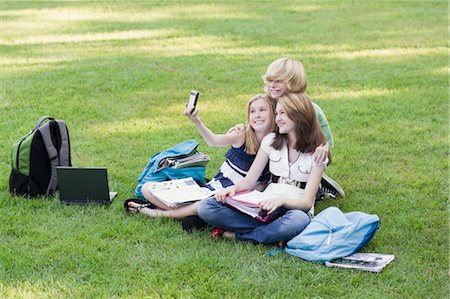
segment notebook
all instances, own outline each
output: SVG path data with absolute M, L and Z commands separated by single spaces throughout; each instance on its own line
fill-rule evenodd
M 100 168 L 82 168 L 57 166 L 57 175 L 59 192 L 61 201 L 67 204 L 110 204 L 115 196 L 117 195 L 117 192 L 110 192 L 108 184 L 107 169 L 102 167 Z
M 257 190 L 254 190 L 250 192 L 246 191 L 240 192 L 236 194 L 232 197 L 226 197 L 226 204 L 260 221 L 265 222 L 269 221 L 272 217 L 272 214 L 268 215 L 266 210 L 260 210 L 259 205 L 261 202 L 267 199 L 276 198 L 277 196 L 272 194 L 264 193 Z

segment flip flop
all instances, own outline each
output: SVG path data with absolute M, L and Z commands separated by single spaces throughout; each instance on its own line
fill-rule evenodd
M 139 205 L 140 206 L 136 207 L 136 211 L 138 212 L 143 208 L 157 208 L 153 204 L 146 200 L 141 199 L 137 198 L 130 198 L 125 201 L 123 205 L 125 210 L 127 213 L 131 213 L 132 212 L 130 209 L 129 203 L 131 202 L 135 203 Z

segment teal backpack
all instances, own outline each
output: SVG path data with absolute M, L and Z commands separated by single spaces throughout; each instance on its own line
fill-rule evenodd
M 292 255 L 297 256 L 305 260 L 312 261 L 324 262 L 350 255 L 356 252 L 370 241 L 374 236 L 379 226 L 379 217 L 361 212 L 354 212 L 344 213 L 336 207 L 329 207 L 321 212 L 311 220 L 311 223 L 298 235 L 289 241 L 284 249 L 276 250 L 269 253 L 271 255 L 278 251 L 283 250 Z
M 165 162 L 167 159 L 185 157 L 195 154 L 197 152 L 198 142 L 194 140 L 190 139 L 176 145 L 161 152 L 159 152 L 150 157 L 147 165 L 138 178 L 138 184 L 135 190 L 134 195 L 139 198 L 144 199 L 142 192 L 142 186 L 146 183 L 151 181 L 154 182 L 160 182 L 164 181 L 191 177 L 201 185 L 205 183 L 205 166 L 181 168 L 174 168 L 170 166 L 165 166 Z

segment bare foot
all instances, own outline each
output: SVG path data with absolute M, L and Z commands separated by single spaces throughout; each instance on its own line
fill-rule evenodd
M 225 238 L 233 240 L 235 240 L 235 232 L 225 231 L 222 236 Z

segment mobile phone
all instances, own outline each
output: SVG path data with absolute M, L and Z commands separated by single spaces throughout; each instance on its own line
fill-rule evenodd
M 191 107 L 191 113 L 195 108 L 198 100 L 199 94 L 199 92 L 194 90 L 193 89 L 190 93 L 189 100 L 187 105 L 190 109 Z

